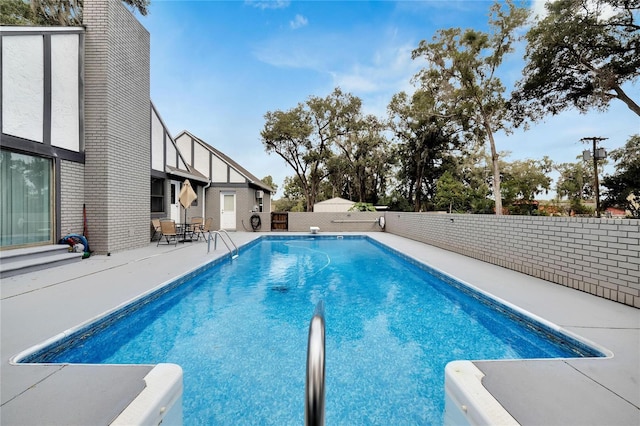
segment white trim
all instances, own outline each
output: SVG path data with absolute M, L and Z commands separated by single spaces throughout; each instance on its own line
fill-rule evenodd
M 110 425 L 114 426 L 137 425 L 172 425 L 181 426 L 183 422 L 182 404 L 183 386 L 183 375 L 182 368 L 175 364 L 162 363 L 155 366 L 144 378 L 146 386 L 142 391 L 122 412 Z
M 482 384 L 482 379 L 485 375 L 471 361 L 454 361 L 447 364 L 445 368 L 445 411 L 444 422 L 445 426 L 462 425 L 494 425 L 515 426 L 519 424 L 489 392 Z
M 36 26 L 0 26 L 0 35 L 4 35 L 6 33 L 17 33 L 36 32 L 51 33 L 55 32 L 66 33 L 84 33 L 85 29 L 82 27 L 78 27 Z

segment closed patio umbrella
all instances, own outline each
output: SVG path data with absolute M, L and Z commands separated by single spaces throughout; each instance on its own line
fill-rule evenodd
M 193 189 L 188 178 L 184 181 L 178 197 L 180 203 L 185 210 L 185 219 L 184 223 L 186 223 L 186 211 L 197 198 L 197 195 Z

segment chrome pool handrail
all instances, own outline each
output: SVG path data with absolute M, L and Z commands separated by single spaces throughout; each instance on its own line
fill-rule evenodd
M 306 382 L 305 389 L 305 425 L 310 426 L 324 426 L 325 422 L 325 332 L 324 303 L 321 299 L 316 306 L 315 311 L 310 323 L 309 330 L 307 356 Z
M 207 240 L 207 253 L 211 252 L 210 251 L 210 243 L 212 238 L 212 234 L 216 235 L 215 236 L 214 241 L 214 250 L 218 249 L 217 248 L 217 237 L 220 236 L 220 238 L 223 242 L 231 254 L 233 260 L 239 255 L 239 251 L 237 247 L 231 238 L 226 230 L 222 229 L 216 231 L 210 231 Z M 233 247 L 233 249 L 231 248 L 221 233 L 224 233 Z

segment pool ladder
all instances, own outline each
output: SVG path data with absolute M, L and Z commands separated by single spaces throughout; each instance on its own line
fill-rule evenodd
M 207 240 L 207 253 L 211 252 L 210 251 L 210 243 L 212 239 L 214 239 L 214 251 L 217 247 L 218 235 L 220 238 L 230 252 L 232 259 L 237 258 L 239 254 L 239 250 L 231 238 L 226 230 L 222 229 L 216 231 L 210 231 Z M 229 243 L 224 239 L 224 236 L 228 239 Z M 229 242 L 230 243 L 232 247 L 230 247 Z M 215 236 L 214 238 L 212 234 Z
M 307 356 L 306 382 L 305 389 L 305 426 L 324 426 L 325 422 L 325 335 L 324 302 L 320 300 L 316 306 L 315 311 L 310 323 L 309 330 Z

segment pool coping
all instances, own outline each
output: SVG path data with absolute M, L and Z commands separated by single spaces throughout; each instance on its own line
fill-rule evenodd
M 317 231 L 310 235 L 263 235 L 240 246 L 244 251 L 264 240 L 276 241 L 281 240 L 288 241 L 293 239 L 297 241 L 322 239 L 331 240 L 346 238 L 351 239 L 362 239 L 433 276 L 462 293 L 517 322 L 524 323 L 536 333 L 543 335 L 561 345 L 568 344 L 571 351 L 578 353 L 578 357 L 587 358 L 611 358 L 614 354 L 607 349 L 553 323 L 524 310 L 519 307 L 486 292 L 447 273 L 422 262 L 365 235 L 317 235 Z M 192 278 L 225 261 L 232 260 L 232 255 L 229 253 L 198 266 L 167 281 L 101 314 L 87 320 L 21 352 L 10 359 L 10 364 L 33 364 L 62 365 L 67 363 L 58 363 L 48 361 L 58 357 L 60 353 L 75 346 L 87 336 L 97 333 L 118 321 L 179 287 Z
M 167 281 L 159 276 L 177 276 L 178 263 L 184 273 L 205 261 L 225 255 L 224 249 L 206 256 L 204 245 L 195 243 L 174 249 L 149 247 L 141 250 L 112 255 L 113 259 L 93 259 L 103 265 L 94 264 L 93 270 L 86 261 L 81 262 L 80 273 L 72 265 L 55 268 L 65 279 L 54 280 L 52 275 L 35 272 L 22 277 L 13 277 L 3 281 L 2 306 L 2 394 L 1 421 L 18 418 L 29 424 L 30 412 L 16 413 L 14 408 L 28 406 L 31 398 L 32 404 L 44 410 L 48 409 L 46 401 L 39 401 L 33 387 L 49 380 L 56 374 L 23 371 L 19 374 L 12 370 L 30 368 L 24 365 L 12 367 L 8 362 L 14 355 L 54 334 L 49 331 L 65 321 L 55 321 L 51 324 L 38 314 L 30 315 L 18 308 L 42 304 L 44 299 L 54 306 L 47 309 L 43 316 L 61 307 L 70 309 L 64 315 L 67 324 L 79 324 L 78 318 L 85 320 L 105 311 L 101 306 L 117 306 L 116 300 L 122 303 Z M 557 324 L 562 328 L 613 350 L 614 356 L 609 359 L 600 359 L 595 367 L 591 366 L 583 374 L 598 384 L 607 370 L 623 370 L 628 379 L 639 383 L 638 356 L 631 353 L 640 336 L 640 310 L 556 285 L 387 233 L 334 233 L 339 234 L 366 235 L 417 260 L 428 264 L 526 311 Z M 632 406 L 640 420 L 639 397 L 629 396 L 629 385 L 619 378 L 620 373 L 612 374 L 611 383 L 602 383 L 601 389 L 607 389 L 606 398 L 621 400 Z M 79 281 L 89 276 L 99 282 L 92 288 L 107 299 L 88 309 L 80 303 L 70 303 L 68 298 L 76 289 L 82 294 L 83 286 Z M 135 277 L 148 278 L 145 291 L 139 286 L 129 289 L 124 285 L 115 285 L 113 280 L 128 279 Z M 627 336 L 610 336 L 603 342 L 590 336 L 592 330 L 617 330 Z M 241 245 L 262 236 L 279 234 L 249 233 L 233 233 L 233 238 Z M 543 293 L 566 307 L 564 314 L 558 316 L 557 307 L 545 308 L 545 298 L 535 293 Z M 516 411 L 516 419 L 523 424 L 535 424 L 535 413 L 538 407 L 529 414 Z M 498 281 L 516 280 L 520 286 L 528 284 L 524 294 L 513 293 L 513 283 L 496 283 L 496 276 Z M 510 412 L 518 407 L 516 395 L 499 402 Z M 36 328 L 22 336 L 10 327 L 19 329 L 22 321 Z M 541 395 L 537 398 L 540 406 L 554 406 L 558 403 Z M 501 375 L 481 362 L 473 362 L 480 369 L 486 369 L 492 377 Z M 568 385 L 569 390 L 583 401 L 589 401 L 589 397 Z M 618 413 L 612 411 L 607 414 L 611 424 L 617 424 Z M 148 263 L 165 272 L 155 270 L 151 274 L 144 268 Z M 596 318 L 607 324 L 594 324 L 593 312 L 597 313 Z M 285 236 L 307 234 L 303 233 L 280 233 Z M 505 385 L 496 380 L 490 387 Z M 107 279 L 101 283 L 99 278 L 104 275 Z M 585 404 L 586 411 L 594 404 Z M 566 424 L 559 417 L 557 424 Z M 76 400 L 74 407 L 82 409 Z M 118 266 L 113 266 L 114 260 L 119 261 Z M 18 400 L 28 401 L 17 405 Z M 110 291 L 109 284 L 116 288 Z M 499 394 L 497 387 L 492 391 Z

